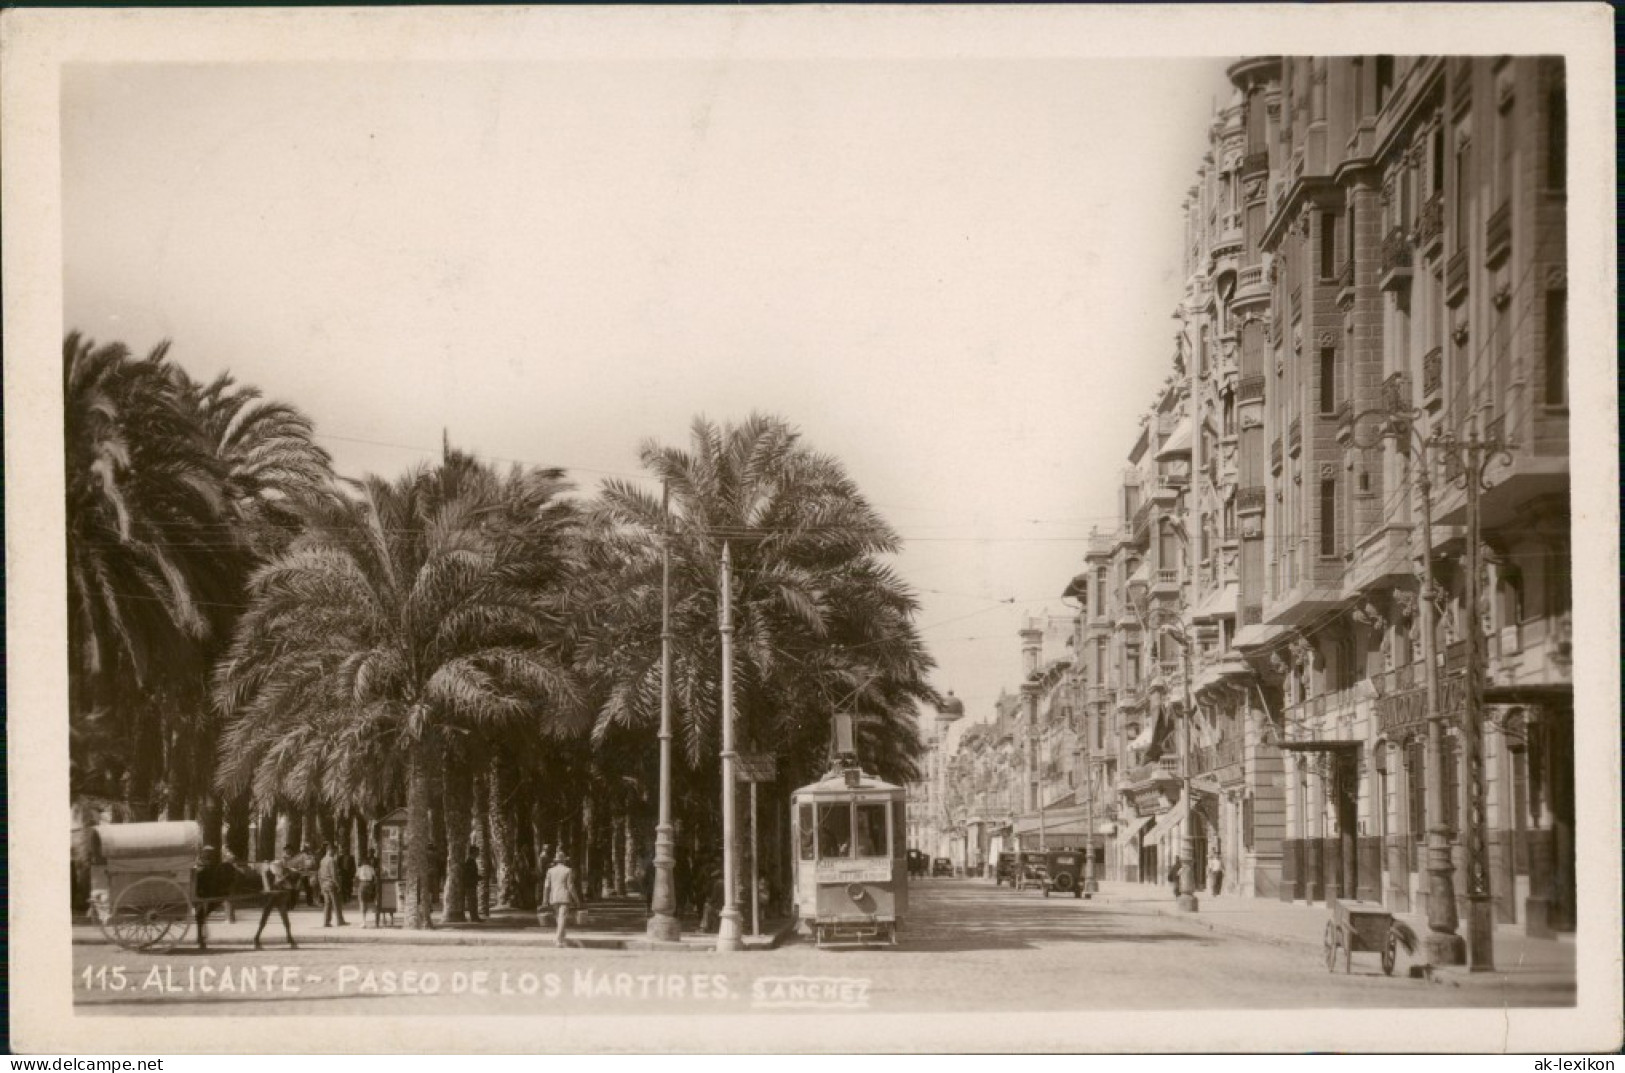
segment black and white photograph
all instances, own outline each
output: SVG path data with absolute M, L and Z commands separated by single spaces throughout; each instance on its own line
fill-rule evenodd
M 1621 1044 L 1620 799 L 1612 10 L 1588 4 L 1276 9 L 1242 6 L 11 10 L 3 20 L 10 953 L 18 1052 L 1616 1052 Z

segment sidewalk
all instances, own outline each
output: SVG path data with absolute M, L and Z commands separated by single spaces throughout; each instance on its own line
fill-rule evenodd
M 322 927 L 322 909 L 300 906 L 289 912 L 295 941 L 301 945 L 369 944 L 479 946 L 552 946 L 553 930 L 540 928 L 534 910 L 498 910 L 479 923 L 439 924 L 428 930 L 386 926 L 381 929 L 363 927 L 358 908 L 346 906 L 349 927 Z M 656 942 L 646 935 L 647 910 L 641 898 L 612 898 L 586 903 L 586 924 L 567 929 L 567 948 L 622 950 L 714 951 L 716 935 L 699 932 L 697 922 L 685 919 L 679 942 Z M 251 947 L 260 916 L 259 906 L 239 906 L 235 923 L 227 922 L 219 912 L 210 917 L 207 927 L 209 947 Z M 747 950 L 773 949 L 795 931 L 793 919 L 763 920 L 761 936 L 751 936 L 748 909 L 744 916 L 744 945 Z M 104 944 L 108 941 L 98 926 L 76 915 L 72 930 L 75 945 Z M 267 950 L 286 947 L 280 918 L 273 912 L 260 939 Z M 187 932 L 181 946 L 196 948 L 196 926 Z
M 1313 948 L 1318 957 L 1323 951 L 1325 930 L 1331 915 L 1323 903 L 1284 902 L 1264 898 L 1200 894 L 1197 913 L 1180 912 L 1167 885 L 1101 881 L 1092 901 L 1122 911 L 1167 917 L 1217 933 L 1282 946 Z M 1464 966 L 1442 966 L 1432 969 L 1433 980 L 1450 986 L 1499 986 L 1508 983 L 1547 985 L 1573 984 L 1576 972 L 1574 943 L 1568 940 L 1528 938 L 1520 926 L 1497 926 L 1494 937 L 1495 971 L 1472 973 Z M 1396 914 L 1396 918 L 1409 925 L 1419 938 L 1427 932 L 1426 918 L 1415 914 Z M 1420 951 L 1411 956 L 1400 950 L 1396 975 L 1420 964 Z M 1377 965 L 1377 954 L 1360 952 L 1355 955 L 1356 969 L 1365 960 Z

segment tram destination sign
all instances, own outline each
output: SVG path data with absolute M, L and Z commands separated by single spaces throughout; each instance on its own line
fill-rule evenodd
M 743 783 L 770 783 L 777 780 L 776 758 L 767 754 L 738 754 L 734 760 L 735 781 Z

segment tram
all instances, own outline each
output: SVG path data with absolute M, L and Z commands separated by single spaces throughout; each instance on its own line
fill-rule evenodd
M 796 910 L 803 933 L 812 935 L 818 945 L 845 941 L 898 943 L 898 930 L 907 912 L 908 869 L 905 789 L 863 774 L 853 757 L 843 757 L 823 779 L 794 791 L 791 798 L 793 839 L 797 849 L 794 870 Z

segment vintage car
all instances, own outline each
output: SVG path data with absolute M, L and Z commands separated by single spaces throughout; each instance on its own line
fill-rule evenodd
M 938 857 L 933 859 L 930 873 L 932 877 L 952 877 L 954 873 L 954 867 L 951 860 L 946 857 Z

